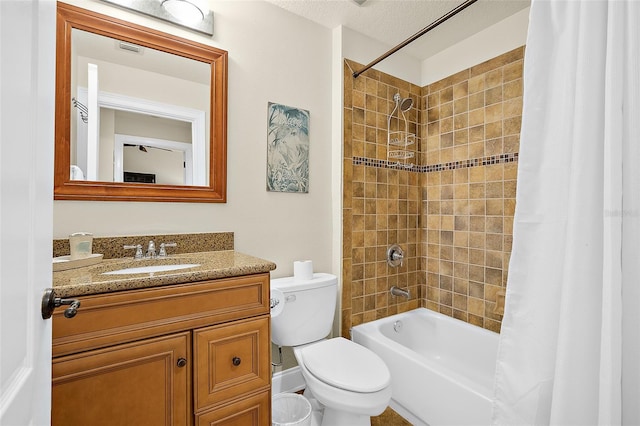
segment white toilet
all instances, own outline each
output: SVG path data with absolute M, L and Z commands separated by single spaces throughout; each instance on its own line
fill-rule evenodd
M 323 409 L 322 426 L 335 426 L 346 425 L 353 426 L 370 425 L 370 417 L 381 414 L 389 404 L 392 390 L 389 370 L 381 358 L 368 349 L 342 337 L 327 339 L 333 324 L 337 295 L 337 278 L 332 274 L 314 273 L 311 280 L 303 280 L 290 277 L 271 280 L 272 298 L 278 309 L 272 310 L 272 342 L 280 346 L 292 346 L 306 384 L 305 396 L 320 403 Z

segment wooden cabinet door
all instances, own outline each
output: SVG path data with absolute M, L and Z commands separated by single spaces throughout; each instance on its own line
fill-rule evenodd
M 220 407 L 214 410 L 202 413 L 196 417 L 196 426 L 267 426 L 271 425 L 270 394 L 268 390 L 261 393 L 243 398 L 237 402 Z
M 52 425 L 111 425 L 163 425 L 170 426 L 189 425 L 193 422 L 190 407 L 191 399 L 190 332 L 186 332 L 53 359 Z
M 216 405 L 262 388 L 270 388 L 271 371 L 270 356 L 271 347 L 269 317 L 265 316 L 252 319 L 236 321 L 231 323 L 194 330 L 194 396 L 195 412 L 199 413 L 209 409 L 212 405 Z

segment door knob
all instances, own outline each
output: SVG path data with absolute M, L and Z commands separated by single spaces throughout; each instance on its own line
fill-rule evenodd
M 41 309 L 42 318 L 47 319 L 51 317 L 55 308 L 64 305 L 70 305 L 64 312 L 64 316 L 67 318 L 72 318 L 76 315 L 81 303 L 79 299 L 63 299 L 55 296 L 54 288 L 47 288 L 42 298 Z

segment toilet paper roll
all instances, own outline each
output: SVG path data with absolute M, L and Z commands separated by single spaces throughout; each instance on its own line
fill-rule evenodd
M 294 278 L 297 280 L 309 280 L 313 279 L 313 264 L 311 260 L 306 260 L 302 261 L 294 261 Z
M 283 311 L 285 302 L 285 298 L 284 294 L 280 290 L 272 288 L 270 291 L 270 313 L 272 318 L 277 317 Z

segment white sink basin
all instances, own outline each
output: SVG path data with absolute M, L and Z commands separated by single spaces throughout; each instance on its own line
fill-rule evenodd
M 103 275 L 119 275 L 138 274 L 142 274 L 160 272 L 164 272 L 177 270 L 190 268 L 200 266 L 200 264 L 169 264 L 167 265 L 156 265 L 137 267 L 133 267 L 122 269 L 112 271 L 103 273 Z

